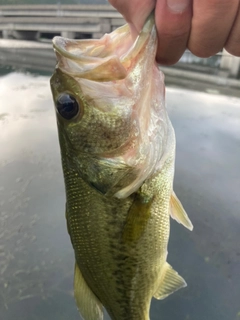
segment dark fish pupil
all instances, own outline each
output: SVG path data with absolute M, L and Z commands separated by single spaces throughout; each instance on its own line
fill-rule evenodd
M 71 120 L 73 118 L 77 115 L 79 111 L 79 107 L 78 103 L 75 98 L 71 95 L 66 93 L 63 93 L 58 96 L 56 103 L 56 107 L 60 115 L 67 120 Z

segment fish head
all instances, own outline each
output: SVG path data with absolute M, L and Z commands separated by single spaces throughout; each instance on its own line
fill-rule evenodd
M 53 43 L 58 62 L 54 73 L 51 79 L 51 86 L 56 112 L 62 160 L 77 169 L 79 176 L 92 186 L 105 195 L 114 195 L 119 198 L 125 198 L 137 190 L 141 184 L 159 169 L 159 164 L 164 152 L 166 144 L 168 125 L 168 120 L 164 105 L 164 86 L 163 75 L 159 70 L 155 61 L 157 42 L 153 16 L 147 20 L 138 38 L 133 41 L 128 25 L 123 26 L 97 40 L 72 40 L 59 37 L 54 38 Z
M 75 150 L 80 156 L 84 155 L 100 157 L 104 155 L 113 153 L 123 145 L 130 137 L 132 133 L 131 126 L 132 126 L 131 117 L 131 95 L 124 86 L 115 88 L 111 82 L 97 82 L 86 79 L 77 78 L 70 74 L 64 72 L 64 70 L 57 68 L 51 79 L 52 91 L 54 99 L 58 128 L 61 133 L 68 141 L 64 147 L 67 149 Z

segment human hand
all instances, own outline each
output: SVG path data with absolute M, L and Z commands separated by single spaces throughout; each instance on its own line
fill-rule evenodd
M 187 47 L 194 55 L 201 57 L 208 57 L 213 55 L 225 48 L 230 53 L 240 57 L 240 0 L 108 0 L 124 17 L 129 24 L 134 38 L 139 34 L 148 15 L 155 9 L 155 21 L 158 34 L 158 46 L 156 58 L 157 62 L 164 65 L 170 65 L 176 63 L 179 59 Z

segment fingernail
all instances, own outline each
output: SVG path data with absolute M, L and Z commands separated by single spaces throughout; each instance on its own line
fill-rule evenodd
M 190 2 L 190 0 L 167 0 L 167 4 L 170 10 L 175 13 L 181 13 L 189 6 Z

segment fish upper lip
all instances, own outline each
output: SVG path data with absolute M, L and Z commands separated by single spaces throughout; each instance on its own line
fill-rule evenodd
M 57 36 L 52 39 L 52 41 L 54 50 L 55 50 L 59 53 L 63 55 L 64 57 L 67 56 L 71 55 L 66 49 L 62 49 L 65 48 L 66 39 L 62 37 L 58 36 Z
M 73 43 L 75 41 L 73 40 L 67 39 L 63 37 L 57 36 L 52 39 L 54 49 L 64 57 L 75 60 L 82 60 L 82 62 L 86 62 L 87 61 L 92 60 L 93 62 L 98 60 L 99 58 L 97 57 L 85 56 L 83 51 L 82 54 L 77 55 L 68 51 L 66 48 L 67 43 L 69 42 Z M 77 41 L 76 42 L 77 44 Z

